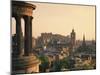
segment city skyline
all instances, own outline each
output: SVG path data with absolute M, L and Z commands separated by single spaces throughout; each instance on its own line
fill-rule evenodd
M 22 1 L 12 1 L 12 42 L 11 49 L 12 47 L 11 55 L 12 59 L 11 74 L 29 74 L 38 73 L 57 72 L 72 71 L 85 70 L 89 70 L 96 69 L 96 40 L 92 38 L 95 38 L 95 6 L 67 5 L 63 4 L 50 4 L 29 2 L 29 3 Z M 32 19 L 33 17 L 33 21 Z
M 32 22 L 32 27 L 33 25 L 32 30 L 33 28 L 32 33 L 33 37 L 37 37 L 41 35 L 41 33 L 46 33 L 44 32 L 48 33 L 52 32 L 54 34 L 60 34 L 65 36 L 70 35 L 71 32 L 73 28 L 74 28 L 74 29 L 76 33 L 76 39 L 82 40 L 83 38 L 84 33 L 85 35 L 86 40 L 90 40 L 94 39 L 95 41 L 95 6 L 88 6 L 76 5 L 58 4 L 44 3 L 40 3 L 28 2 L 34 4 L 35 4 L 37 8 L 36 9 L 33 13 L 34 18 Z M 14 23 L 15 25 L 14 19 L 12 19 L 13 23 L 12 21 L 12 34 L 15 33 L 15 27 Z M 22 30 L 25 30 L 23 29 L 24 27 L 24 22 L 22 19 Z

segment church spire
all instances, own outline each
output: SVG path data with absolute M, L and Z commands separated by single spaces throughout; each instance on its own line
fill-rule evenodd
M 83 36 L 83 41 L 85 41 L 85 33 Z
M 83 40 L 82 45 L 85 46 L 86 46 L 85 35 L 84 33 L 83 38 Z
M 73 27 L 72 32 L 74 32 L 74 28 Z

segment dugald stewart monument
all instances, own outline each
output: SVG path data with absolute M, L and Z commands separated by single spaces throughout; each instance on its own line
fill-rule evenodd
M 14 48 L 13 46 L 12 57 L 12 74 L 26 73 L 30 73 L 39 72 L 39 66 L 40 62 L 36 57 L 33 52 L 32 47 L 32 23 L 33 15 L 32 17 L 33 11 L 34 9 L 35 11 L 36 7 L 35 5 L 24 2 L 16 1 L 12 1 L 12 17 L 15 18 L 16 22 L 16 39 L 15 37 L 16 41 L 14 45 L 13 44 Z M 25 29 L 24 44 L 23 42 L 23 35 L 21 25 L 21 18 L 23 18 L 25 22 Z M 24 45 L 24 48 L 23 46 Z

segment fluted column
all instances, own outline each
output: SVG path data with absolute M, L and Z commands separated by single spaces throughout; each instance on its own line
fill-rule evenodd
M 16 37 L 17 43 L 16 41 L 17 45 L 17 49 L 16 54 L 17 56 L 21 56 L 22 52 L 22 35 L 21 22 L 21 16 L 16 16 L 18 15 L 15 16 L 16 22 Z
M 31 54 L 32 54 L 32 17 L 28 16 L 24 16 L 25 24 L 25 37 L 24 48 L 24 52 L 26 53 L 23 53 L 27 56 Z

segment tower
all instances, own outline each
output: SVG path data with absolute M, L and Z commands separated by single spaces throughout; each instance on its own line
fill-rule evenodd
M 83 35 L 83 39 L 82 46 L 85 47 L 86 46 L 85 35 Z
M 70 39 L 71 39 L 70 42 L 70 53 L 69 51 L 70 55 L 70 56 L 74 56 L 75 48 L 76 36 L 76 32 L 75 34 L 74 29 L 72 29 L 72 31 L 70 35 L 71 36 Z
M 76 38 L 76 34 L 74 30 L 75 29 L 72 29 L 71 36 L 71 47 L 73 48 L 75 45 Z

